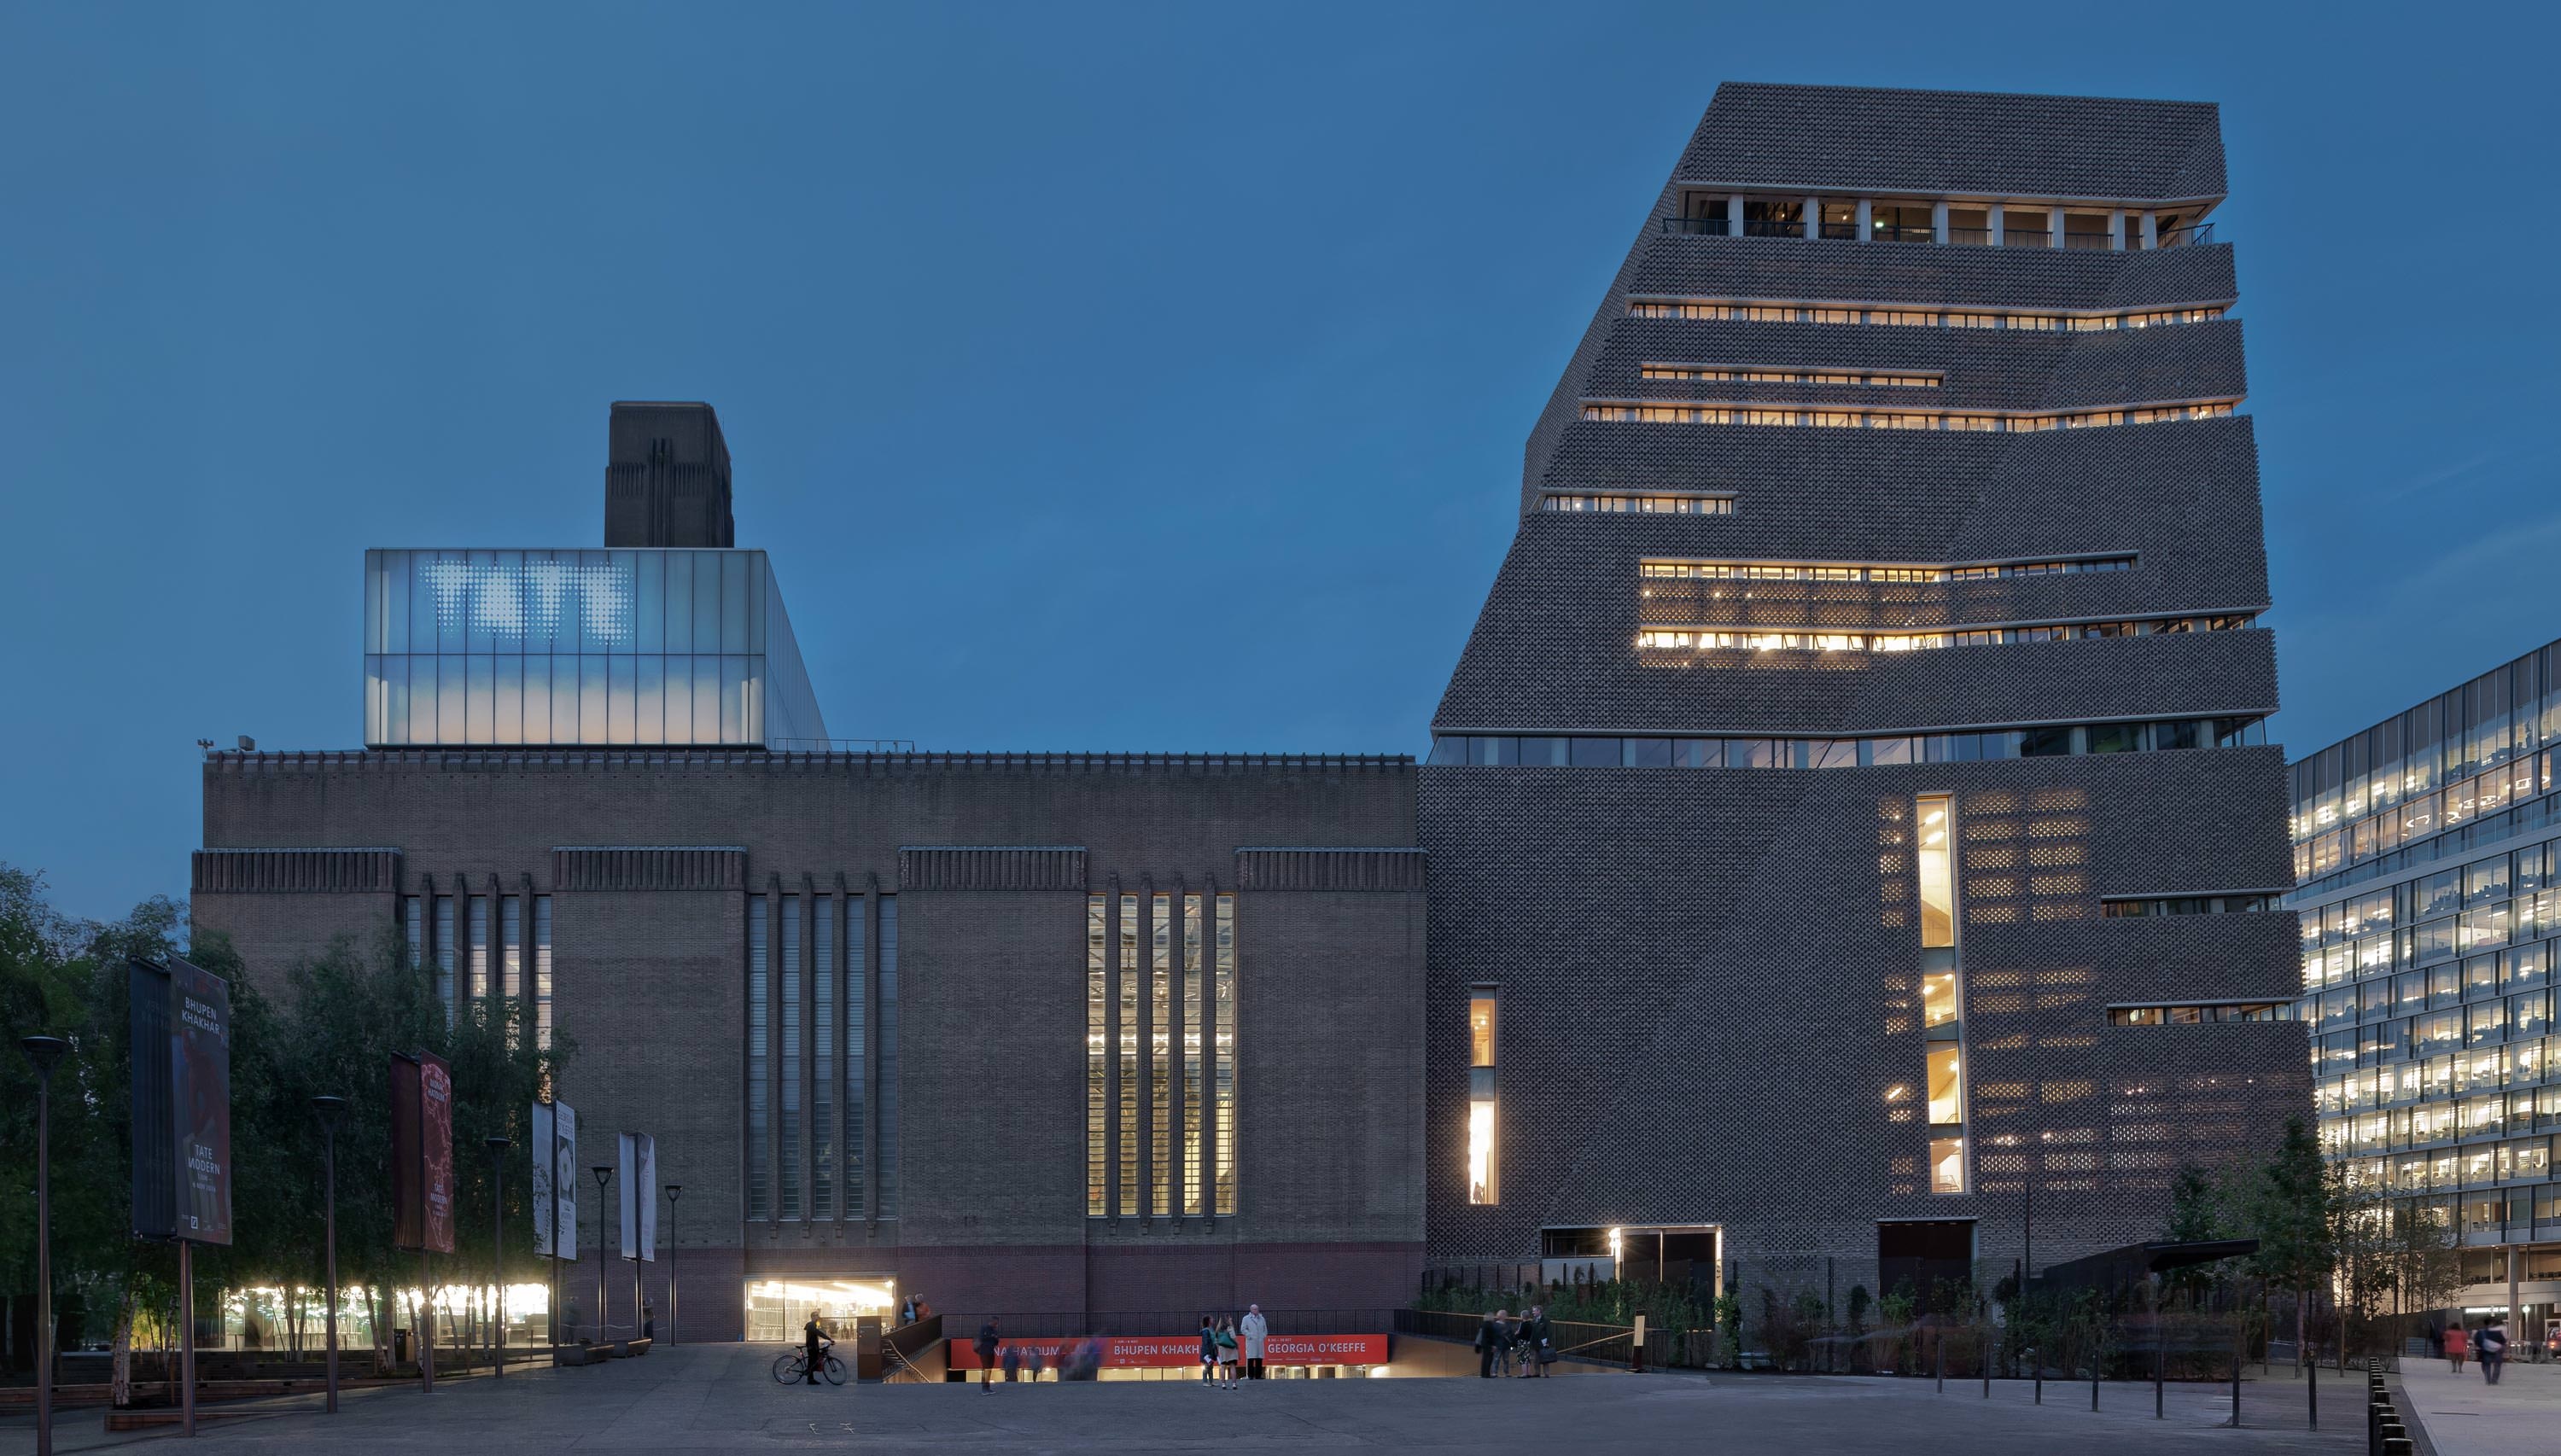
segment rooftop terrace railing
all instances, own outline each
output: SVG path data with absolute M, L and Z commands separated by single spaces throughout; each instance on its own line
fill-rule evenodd
M 1745 220 L 1739 231 L 1728 219 L 1672 217 L 1659 220 L 1660 233 L 1672 236 L 1805 238 L 1803 221 Z M 1872 224 L 1867 242 L 1933 243 L 1940 241 L 1937 230 L 1924 225 Z M 2155 248 L 2208 244 L 2215 241 L 2213 222 L 2158 232 Z M 2051 229 L 2010 227 L 2000 230 L 1999 243 L 2008 247 L 2049 248 L 2055 244 Z M 2115 250 L 2121 246 L 2112 231 L 2074 230 L 2064 233 L 2062 244 L 2066 249 Z M 1991 228 L 1947 228 L 1945 241 L 1951 244 L 1980 246 L 1995 243 Z M 1859 241 L 1855 223 L 1824 222 L 1817 225 L 1816 236 L 1827 241 Z M 2135 228 L 2130 218 L 2124 249 L 2136 250 Z

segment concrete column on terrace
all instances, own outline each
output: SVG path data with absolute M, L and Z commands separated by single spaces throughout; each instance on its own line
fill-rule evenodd
M 2127 214 L 2125 209 L 2115 209 L 2110 216 L 2110 250 L 2125 250 Z
M 1945 244 L 1950 242 L 1949 231 L 1949 204 L 1944 199 L 1934 201 L 1932 205 L 1932 213 L 1934 243 Z
M 2066 211 L 2059 206 L 2048 209 L 2049 246 L 2059 248 L 2066 246 Z
M 2158 246 L 2156 215 L 2153 210 L 2145 209 L 2140 213 L 2140 243 L 2143 250 L 2151 250 Z
M 1987 215 L 1988 240 L 1991 246 L 2004 246 L 2005 213 L 2004 205 L 1996 201 L 1988 204 Z
M 1728 197 L 1728 237 L 1742 237 L 1746 231 L 1744 221 L 1746 200 L 1744 196 L 1739 194 Z
M 1872 199 L 1860 198 L 1856 204 L 1854 227 L 1855 241 L 1865 242 L 1870 240 L 1872 228 Z
M 1819 223 L 1821 208 L 1821 199 L 1813 197 L 1808 197 L 1803 200 L 1802 222 L 1802 236 L 1809 241 L 1819 238 Z

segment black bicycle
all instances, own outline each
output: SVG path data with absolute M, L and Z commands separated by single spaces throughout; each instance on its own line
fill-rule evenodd
M 772 1378 L 779 1383 L 790 1384 L 805 1380 L 810 1370 L 805 1350 L 796 1347 L 777 1357 L 772 1367 Z M 831 1385 L 843 1385 L 846 1375 L 845 1367 L 828 1346 L 821 1354 L 820 1375 Z

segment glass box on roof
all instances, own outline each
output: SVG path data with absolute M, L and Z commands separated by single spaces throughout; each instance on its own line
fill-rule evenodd
M 775 746 L 827 736 L 767 554 L 756 550 L 613 549 L 609 550 L 376 550 L 367 552 L 364 612 L 365 741 L 368 746 L 580 745 Z

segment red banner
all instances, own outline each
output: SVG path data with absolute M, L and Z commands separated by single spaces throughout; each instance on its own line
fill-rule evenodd
M 1380 1365 L 1388 1363 L 1390 1339 L 1386 1334 L 1266 1337 L 1266 1366 Z M 1120 1369 L 1193 1367 L 1200 1363 L 1200 1337 L 1195 1334 L 1159 1337 L 1100 1337 L 1104 1368 Z M 1027 1357 L 1037 1351 L 1046 1369 L 1058 1369 L 1065 1351 L 1087 1343 L 1083 1338 L 1002 1339 L 997 1360 L 1001 1364 L 1003 1348 L 1022 1350 Z M 950 1339 L 946 1358 L 949 1369 L 975 1370 L 981 1367 L 971 1339 Z

